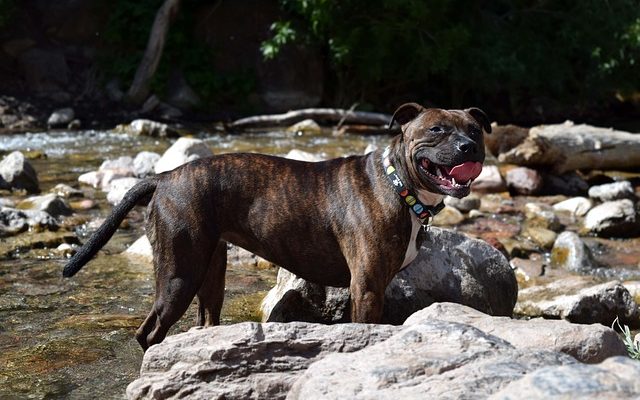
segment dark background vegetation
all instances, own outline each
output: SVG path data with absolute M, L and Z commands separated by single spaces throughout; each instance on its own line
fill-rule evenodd
M 176 80 L 185 82 L 199 97 L 189 115 L 231 118 L 252 113 L 281 111 L 285 109 L 312 106 L 345 107 L 390 112 L 401 102 L 410 101 L 441 107 L 479 106 L 489 111 L 494 120 L 527 124 L 561 121 L 570 118 L 580 121 L 608 123 L 637 118 L 640 100 L 640 0 L 495 0 L 481 1 L 449 0 L 243 0 L 227 1 L 183 0 L 170 28 L 161 62 L 152 84 L 154 94 L 168 102 Z M 154 17 L 163 0 L 61 0 L 0 0 L 0 88 L 4 93 L 52 100 L 43 104 L 67 103 L 113 107 L 126 103 L 104 92 L 108 83 L 126 92 L 143 54 Z M 62 55 L 68 77 L 41 87 L 24 58 L 35 49 Z M 52 95 L 56 90 L 69 96 Z

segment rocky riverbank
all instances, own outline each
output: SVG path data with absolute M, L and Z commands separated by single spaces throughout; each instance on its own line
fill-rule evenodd
M 129 397 L 173 397 L 189 392 L 204 397 L 246 398 L 249 392 L 255 398 L 341 397 L 442 396 L 463 397 L 481 393 L 481 397 L 507 398 L 525 389 L 536 398 L 551 398 L 568 393 L 580 397 L 602 398 L 607 391 L 620 398 L 640 396 L 636 381 L 629 378 L 639 364 L 626 358 L 609 358 L 627 354 L 618 335 L 610 327 L 615 319 L 633 328 L 640 327 L 640 219 L 639 210 L 640 174 L 611 170 L 554 172 L 548 169 L 501 163 L 490 157 L 470 196 L 461 200 L 447 198 L 445 209 L 434 220 L 418 259 L 398 275 L 386 293 L 385 321 L 396 325 L 318 325 L 346 321 L 348 314 L 348 292 L 343 289 L 318 287 L 280 269 L 275 286 L 261 303 L 264 322 L 224 326 L 172 336 L 145 354 L 140 378 L 128 387 Z M 205 137 L 184 137 L 184 129 L 142 120 L 116 129 L 124 141 L 139 135 L 153 135 L 169 147 L 135 148 L 95 160 L 94 167 L 71 171 L 72 182 L 61 184 L 41 171 L 47 164 L 46 152 L 25 150 L 5 154 L 0 163 L 1 202 L 0 219 L 0 257 L 11 260 L 63 260 L 101 222 L 96 211 L 117 203 L 136 181 L 214 152 Z M 230 262 L 276 275 L 277 267 L 235 247 Z M 143 237 L 125 253 L 149 269 L 149 248 Z M 316 124 L 295 127 L 285 135 L 323 138 L 326 132 Z M 287 156 L 314 162 L 340 153 L 295 150 Z M 138 209 L 124 222 L 131 235 L 141 232 L 142 214 Z M 261 294 L 245 306 L 247 315 L 259 317 Z M 18 281 L 10 281 L 15 290 L 24 290 Z M 70 290 L 54 285 L 49 292 Z M 251 150 L 247 144 L 232 150 Z M 385 141 L 368 145 L 369 150 Z M 306 323 L 281 324 L 292 320 Z

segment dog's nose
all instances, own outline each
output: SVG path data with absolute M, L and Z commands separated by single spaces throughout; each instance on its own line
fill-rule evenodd
M 476 144 L 470 141 L 461 141 L 463 142 L 458 142 L 456 145 L 458 151 L 465 154 L 471 153 L 475 153 L 477 152 L 477 148 Z

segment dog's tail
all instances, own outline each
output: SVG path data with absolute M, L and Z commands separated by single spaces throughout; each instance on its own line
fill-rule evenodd
M 157 180 L 153 178 L 142 181 L 137 184 L 126 193 L 123 199 L 112 211 L 105 221 L 92 235 L 87 241 L 69 261 L 63 271 L 63 277 L 71 277 L 77 273 L 81 268 L 93 258 L 96 254 L 109 240 L 113 235 L 130 210 L 137 204 L 150 197 L 157 187 Z

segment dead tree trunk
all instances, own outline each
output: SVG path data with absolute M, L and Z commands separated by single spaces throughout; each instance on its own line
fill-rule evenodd
M 150 83 L 152 78 L 156 71 L 163 52 L 164 47 L 170 24 L 175 15 L 177 14 L 180 0 L 165 0 L 162 6 L 158 9 L 149 37 L 146 49 L 143 57 L 137 69 L 132 83 L 127 93 L 127 100 L 132 103 L 137 105 L 142 103 L 148 96 L 150 92 Z
M 390 115 L 371 112 L 366 112 L 340 109 L 322 108 L 308 108 L 288 112 L 283 114 L 253 116 L 237 120 L 228 125 L 229 129 L 235 130 L 278 127 L 288 126 L 305 119 L 312 119 L 321 124 L 353 124 L 383 126 L 387 125 L 391 119 Z
M 582 169 L 586 170 L 599 169 L 610 170 L 614 169 L 623 170 L 631 170 L 640 168 L 640 135 L 622 131 L 585 125 L 575 125 L 569 121 L 563 124 L 551 125 L 544 125 L 531 128 L 528 132 L 522 130 L 516 131 L 511 128 L 505 129 L 503 136 L 497 128 L 497 135 L 488 140 L 488 146 L 497 156 L 500 162 L 509 163 L 526 166 L 544 168 L 560 173 Z

